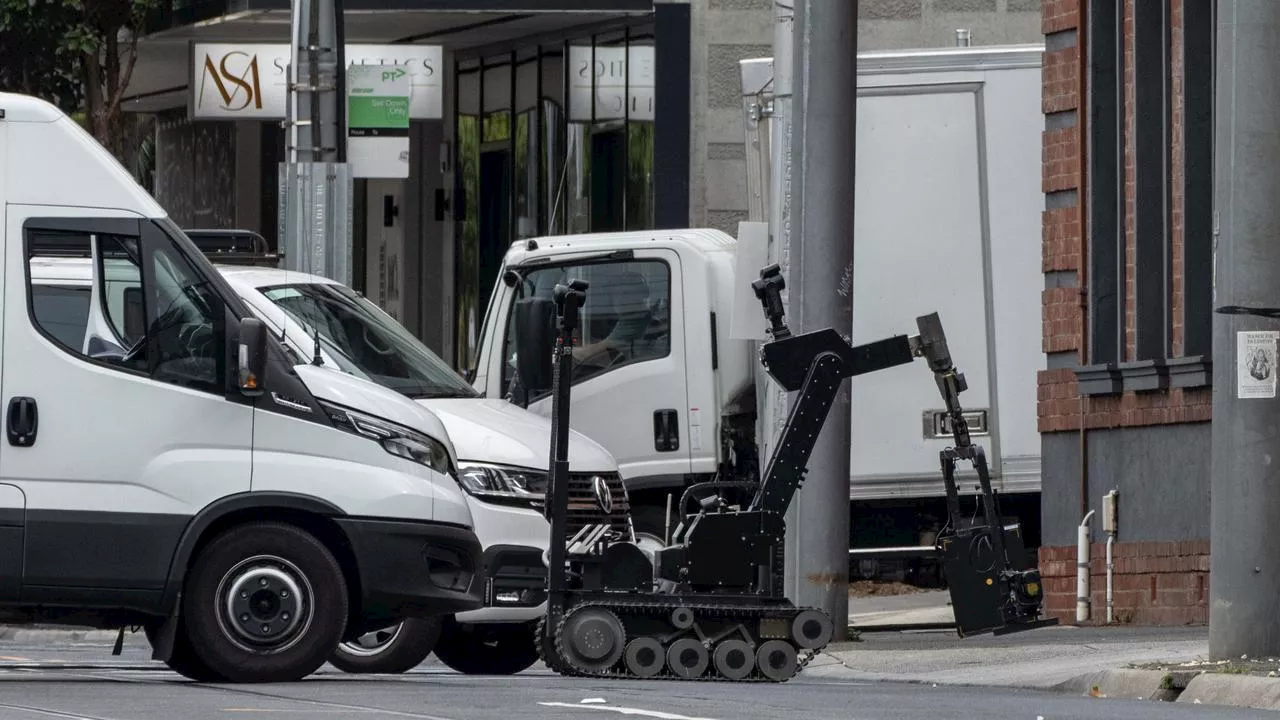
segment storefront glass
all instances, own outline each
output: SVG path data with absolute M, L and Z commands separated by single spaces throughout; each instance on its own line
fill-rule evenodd
M 455 141 L 456 153 L 456 363 L 459 368 L 472 368 L 484 314 L 504 254 L 513 241 L 537 235 L 648 229 L 654 227 L 654 40 L 652 23 L 639 23 L 604 33 L 473 59 L 460 59 L 455 67 L 456 109 Z

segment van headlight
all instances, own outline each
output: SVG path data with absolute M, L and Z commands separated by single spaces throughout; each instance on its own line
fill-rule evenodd
M 389 453 L 425 466 L 444 475 L 455 476 L 447 449 L 443 443 L 404 426 L 370 415 L 323 401 L 319 401 L 337 427 L 377 442 Z
M 465 491 L 479 499 L 496 503 L 526 507 L 541 508 L 544 503 L 549 477 L 548 473 L 544 471 L 482 463 L 460 462 L 458 476 L 460 483 Z

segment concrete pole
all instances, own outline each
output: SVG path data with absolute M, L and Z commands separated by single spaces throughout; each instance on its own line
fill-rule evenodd
M 848 339 L 852 329 L 852 293 L 856 131 L 857 3 L 797 0 L 792 152 L 794 158 L 791 289 L 793 326 L 804 332 L 833 327 Z M 849 519 L 849 492 L 851 427 L 849 390 L 845 384 L 835 401 L 812 454 L 804 485 L 796 500 L 800 522 L 790 530 L 800 551 L 799 575 L 793 599 L 797 604 L 815 606 L 827 611 L 835 622 L 837 641 L 846 635 Z
M 1245 315 L 1214 314 L 1211 495 L 1210 654 L 1214 659 L 1280 657 L 1280 545 L 1271 531 L 1280 515 L 1280 398 L 1239 398 L 1237 392 L 1237 331 L 1280 329 L 1275 320 Z M 1280 75 L 1280 56 L 1275 43 L 1280 34 L 1280 2 L 1252 0 L 1219 0 L 1216 43 L 1215 176 L 1216 269 L 1214 306 L 1274 307 L 1280 305 L 1280 247 L 1274 235 L 1280 226 L 1280 204 L 1275 201 L 1280 181 L 1280 88 L 1272 79 Z

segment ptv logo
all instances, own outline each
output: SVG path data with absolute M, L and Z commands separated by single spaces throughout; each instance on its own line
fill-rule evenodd
M 392 81 L 397 80 L 407 74 L 405 70 L 397 67 L 395 70 L 382 71 L 382 81 Z

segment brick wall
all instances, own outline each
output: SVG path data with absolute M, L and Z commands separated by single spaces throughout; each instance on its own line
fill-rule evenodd
M 1177 625 L 1204 624 L 1208 623 L 1209 544 L 1207 539 L 1177 542 L 1147 542 L 1116 543 L 1113 547 L 1113 618 L 1115 622 L 1145 625 Z M 1077 547 L 1040 547 L 1039 560 L 1045 594 L 1045 615 L 1058 618 L 1063 624 L 1076 624 Z M 1106 563 L 1104 543 L 1091 544 L 1090 592 L 1092 607 L 1088 625 L 1104 624 L 1106 619 Z
M 1045 0 L 1042 7 L 1042 27 L 1049 49 L 1044 55 L 1042 75 L 1042 110 L 1060 121 L 1048 124 L 1043 136 L 1042 189 L 1065 199 L 1043 213 L 1042 270 L 1047 274 L 1065 274 L 1075 277 L 1076 283 L 1047 283 L 1042 295 L 1042 348 L 1046 354 L 1075 353 L 1074 362 L 1084 364 L 1083 347 L 1088 278 L 1083 197 L 1087 186 L 1082 138 L 1088 121 L 1081 99 L 1086 97 L 1084 64 L 1086 39 L 1079 0 Z M 1139 426 L 1209 421 L 1211 413 L 1211 388 L 1204 388 L 1089 398 L 1079 397 L 1073 372 L 1060 366 L 1039 372 L 1038 429 L 1042 433 Z M 1174 255 L 1172 351 L 1176 357 L 1183 349 L 1181 253 L 1183 241 L 1181 134 L 1182 119 L 1181 46 L 1182 0 L 1172 0 L 1173 29 L 1170 47 L 1173 76 L 1173 208 L 1171 213 Z M 1124 28 L 1126 118 L 1125 160 L 1126 234 L 1125 360 L 1134 357 L 1134 268 L 1133 67 L 1133 0 L 1126 0 Z M 1074 32 L 1078 42 L 1056 41 Z M 1061 122 L 1063 113 L 1074 114 L 1074 122 Z

